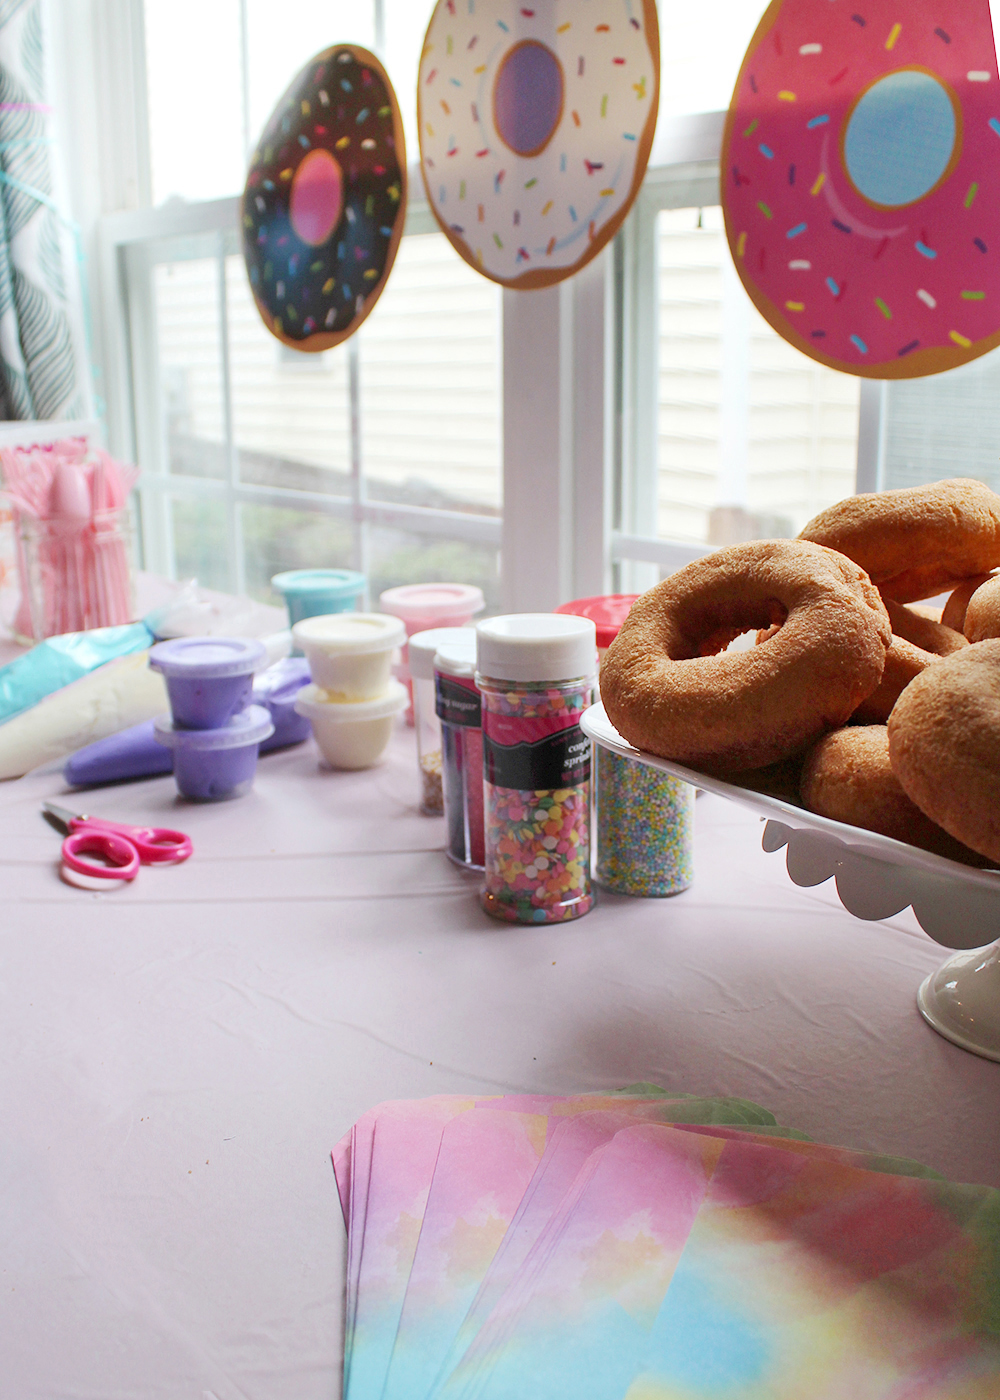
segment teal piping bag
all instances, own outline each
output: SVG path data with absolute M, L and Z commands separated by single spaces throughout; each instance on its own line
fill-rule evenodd
M 49 695 L 116 658 L 148 649 L 156 639 L 143 621 L 114 627 L 102 628 L 50 637 L 0 669 L 0 724 L 12 719 Z

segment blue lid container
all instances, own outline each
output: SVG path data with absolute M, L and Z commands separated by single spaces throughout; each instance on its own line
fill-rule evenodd
M 271 580 L 272 588 L 284 597 L 291 626 L 308 617 L 354 610 L 365 591 L 367 580 L 364 574 L 353 570 L 316 568 L 290 571 L 273 576 Z
M 212 729 L 220 727 L 250 703 L 254 672 L 266 660 L 266 649 L 260 641 L 242 638 L 198 637 L 176 639 L 160 643 L 150 651 L 149 665 L 164 674 L 174 723 L 181 728 Z
M 175 781 L 182 796 L 193 801 L 219 801 L 244 795 L 252 787 L 261 743 L 273 733 L 274 728 L 269 712 L 262 706 L 252 705 L 216 729 L 185 729 L 177 727 L 166 715 L 154 721 L 156 740 L 173 749 Z

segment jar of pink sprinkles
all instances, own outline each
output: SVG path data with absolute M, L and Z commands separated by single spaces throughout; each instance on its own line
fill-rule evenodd
M 509 922 L 536 924 L 566 921 L 587 914 L 594 902 L 590 878 L 591 744 L 579 727 L 579 718 L 591 702 L 596 662 L 596 631 L 591 619 L 550 614 L 519 614 L 489 619 L 477 627 L 478 655 L 476 681 L 482 697 L 485 828 L 485 887 L 481 902 L 488 913 Z

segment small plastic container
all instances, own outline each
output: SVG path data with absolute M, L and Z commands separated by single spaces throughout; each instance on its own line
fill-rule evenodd
M 191 801 L 204 802 L 226 800 L 244 795 L 253 785 L 261 742 L 272 734 L 273 726 L 269 713 L 264 707 L 251 705 L 220 727 L 212 729 L 185 729 L 177 727 L 170 717 L 164 716 L 154 721 L 157 741 L 173 750 L 175 782 L 181 795 Z
M 327 700 L 343 703 L 358 703 L 379 698 L 387 694 L 391 677 L 393 653 L 405 640 L 404 626 L 398 619 L 384 614 L 366 613 L 340 613 L 309 618 L 296 624 L 293 630 L 293 639 L 308 661 L 313 681 L 326 695 Z
M 176 639 L 160 643 L 149 652 L 149 666 L 164 675 L 174 724 L 181 728 L 211 730 L 220 728 L 250 703 L 254 672 L 266 663 L 266 649 L 260 641 L 239 638 L 199 637 Z
M 265 753 L 277 748 L 289 746 L 303 742 L 310 736 L 309 721 L 299 714 L 294 705 L 301 690 L 311 681 L 308 663 L 303 657 L 288 657 L 272 666 L 257 676 L 253 688 L 253 701 L 269 710 L 274 729 L 274 734 L 261 745 L 261 752 Z
M 578 722 L 591 701 L 596 660 L 596 630 L 592 620 L 555 614 L 521 614 L 490 619 L 478 624 L 478 668 L 476 678 L 483 704 L 484 785 L 486 814 L 484 907 L 490 915 L 510 922 L 541 924 L 575 919 L 587 913 L 594 904 L 590 876 L 591 747 Z
M 635 897 L 666 897 L 688 889 L 693 877 L 694 788 L 680 780 L 599 747 L 597 751 L 595 880 L 609 891 Z M 559 613 L 588 617 L 595 622 L 599 657 L 610 646 L 638 595 L 611 595 L 578 600 L 560 606 Z
M 443 766 L 443 795 L 448 837 L 447 855 L 464 868 L 480 871 L 484 868 L 483 744 L 481 701 L 475 680 L 477 645 L 475 633 L 468 629 L 463 637 L 440 645 L 434 661 L 434 674 L 437 714 L 441 727 Z
M 444 811 L 442 776 L 442 749 L 441 726 L 437 715 L 434 679 L 434 659 L 438 646 L 476 634 L 467 628 L 432 628 L 409 637 L 408 648 L 417 743 L 418 767 L 421 783 L 421 812 L 427 815 L 442 815 Z
M 296 702 L 298 712 L 309 719 L 318 746 L 328 765 L 336 769 L 357 770 L 371 767 L 379 761 L 390 739 L 395 718 L 407 705 L 407 691 L 399 682 L 390 678 L 388 691 L 379 698 L 363 702 L 347 703 L 331 701 L 319 687 L 311 684 L 301 691 Z
M 486 606 L 482 590 L 472 585 L 445 583 L 430 583 L 399 586 L 385 591 L 380 595 L 379 604 L 382 611 L 398 617 L 404 623 L 408 638 L 423 630 L 446 627 L 459 627 L 471 621 Z M 404 646 L 399 662 L 394 669 L 394 673 L 410 690 L 411 682 L 408 648 Z M 407 723 L 411 726 L 416 722 L 412 703 L 407 712 Z
M 290 627 L 308 617 L 355 610 L 367 587 L 367 580 L 364 574 L 352 570 L 315 568 L 284 572 L 271 577 L 271 587 L 283 596 L 288 613 Z

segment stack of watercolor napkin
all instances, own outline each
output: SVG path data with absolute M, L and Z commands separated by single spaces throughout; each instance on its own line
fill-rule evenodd
M 344 1400 L 783 1400 L 996 1400 L 1000 1392 L 1000 1191 L 950 1184 L 912 1163 L 812 1143 L 746 1100 L 671 1097 L 653 1086 L 639 1085 L 611 1096 L 463 1098 L 452 1096 L 384 1104 L 365 1115 L 332 1154 L 348 1235 Z

